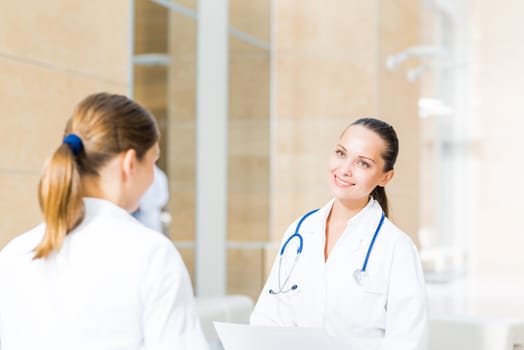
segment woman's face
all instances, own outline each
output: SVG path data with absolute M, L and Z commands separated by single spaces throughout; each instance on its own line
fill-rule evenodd
M 160 153 L 159 144 L 155 143 L 145 154 L 141 161 L 137 159 L 135 171 L 134 178 L 131 190 L 132 191 L 131 196 L 130 211 L 137 210 L 140 199 L 151 185 L 154 179 L 154 170 L 155 164 L 159 157 Z
M 329 160 L 329 187 L 332 195 L 342 203 L 346 203 L 352 206 L 365 206 L 369 199 L 370 194 L 376 186 L 383 186 L 390 180 L 393 175 L 393 169 L 384 173 L 385 160 L 381 157 L 386 148 L 385 142 L 379 135 L 363 126 L 359 125 L 351 125 L 345 131 Z

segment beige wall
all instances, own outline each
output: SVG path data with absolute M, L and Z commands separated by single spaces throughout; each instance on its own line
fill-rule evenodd
M 327 158 L 343 127 L 356 117 L 374 115 L 393 122 L 400 135 L 402 147 L 395 180 L 389 188 L 395 222 L 415 238 L 418 228 L 418 151 L 416 146 L 418 125 L 416 106 L 418 87 L 407 82 L 402 74 L 387 72 L 384 67 L 385 57 L 418 42 L 418 2 L 414 0 L 393 3 L 387 2 L 334 1 L 331 7 L 314 0 L 274 2 L 270 19 L 270 0 L 239 1 L 230 1 L 230 25 L 270 45 L 270 26 L 273 26 L 272 51 L 261 49 L 230 35 L 229 49 L 228 224 L 228 241 L 236 245 L 228 251 L 228 293 L 245 293 L 256 299 L 275 253 L 274 247 L 263 242 L 278 242 L 287 225 L 306 210 L 319 206 L 329 199 L 326 183 Z M 168 74 L 168 123 L 167 166 L 171 189 L 170 211 L 173 218 L 171 237 L 178 244 L 190 271 L 194 271 L 195 197 L 195 114 L 196 21 L 173 12 L 169 16 L 169 50 L 172 61 Z M 197 6 L 193 0 L 180 3 L 194 10 Z M 269 95 L 272 88 L 272 103 Z
M 470 240 L 473 273 L 477 273 L 498 275 L 512 273 L 520 275 L 524 272 L 524 257 L 522 245 L 522 220 L 524 189 L 522 184 L 524 139 L 521 134 L 524 127 L 522 100 L 524 95 L 524 48 L 522 41 L 523 26 L 521 16 L 524 11 L 524 2 L 517 0 L 504 1 L 504 6 L 493 6 L 492 2 L 485 0 L 470 0 L 471 28 L 468 34 L 471 41 L 470 71 L 471 77 L 471 98 L 470 102 L 471 122 L 470 128 L 472 137 L 479 142 L 480 146 L 475 153 L 473 175 L 474 190 L 472 227 Z
M 267 242 L 269 229 L 270 164 L 270 49 L 270 0 L 247 1 L 243 0 L 234 0 L 229 2 L 230 8 L 230 25 L 266 44 L 268 49 L 256 47 L 230 35 L 229 46 L 229 106 L 228 185 L 228 240 L 242 244 L 253 242 Z M 248 294 L 255 299 L 261 290 L 263 278 L 263 247 L 243 247 L 228 249 L 228 292 Z
M 0 101 L 4 114 L 0 120 L 0 207 L 0 248 L 13 237 L 39 223 L 41 219 L 37 202 L 36 190 L 41 167 L 45 159 L 60 142 L 65 122 L 77 102 L 87 94 L 99 91 L 126 93 L 128 80 L 128 1 L 95 1 L 81 2 L 61 1 L 43 2 L 34 0 L 23 2 L 2 1 L 0 6 L 0 70 Z
M 196 151 L 195 147 L 196 89 L 196 44 L 197 22 L 192 19 L 171 11 L 169 15 L 168 38 L 168 49 L 172 62 L 168 70 L 168 126 L 170 143 L 167 148 L 167 164 L 170 193 L 169 209 L 172 219 L 170 235 L 174 242 L 188 242 L 189 246 L 179 250 L 194 280 L 195 251 L 194 247 L 195 235 L 195 180 Z M 196 9 L 196 1 L 186 1 L 186 6 L 192 9 Z
M 378 96 L 377 115 L 393 124 L 399 136 L 400 150 L 396 166 L 395 177 L 387 189 L 391 199 L 392 210 L 391 217 L 395 223 L 418 243 L 420 207 L 419 195 L 420 187 L 420 151 L 419 146 L 420 128 L 418 112 L 419 84 L 407 81 L 404 69 L 391 72 L 385 69 L 385 64 L 387 56 L 420 44 L 420 17 L 419 0 L 380 0 L 379 5 L 378 20 L 378 66 L 376 67 Z M 404 63 L 403 68 L 406 69 L 417 65 L 417 60 Z
M 139 103 L 151 111 L 156 118 L 160 129 L 161 135 L 160 145 L 161 155 L 157 164 L 162 170 L 167 171 L 167 150 L 169 142 L 169 137 L 167 115 L 167 104 L 168 70 L 167 66 L 148 66 L 134 65 L 134 89 L 133 98 Z M 135 0 L 134 15 L 134 52 L 136 55 L 147 54 L 168 54 L 168 35 L 169 11 L 164 7 L 154 3 L 149 0 Z
M 394 1 L 335 1 L 323 2 L 309 0 L 305 1 L 284 1 L 275 3 L 274 74 L 275 113 L 273 117 L 272 187 L 271 198 L 271 239 L 278 241 L 289 223 L 307 210 L 323 205 L 330 197 L 327 187 L 327 159 L 344 127 L 353 120 L 362 116 L 376 116 L 392 123 L 398 132 L 401 146 L 395 178 L 387 188 L 392 204 L 392 217 L 397 224 L 415 239 L 418 232 L 418 119 L 417 110 L 418 86 L 408 82 L 403 74 L 385 71 L 385 57 L 419 43 L 418 0 Z
M 228 100 L 229 116 L 228 141 L 228 241 L 238 243 L 267 242 L 269 221 L 269 78 L 270 72 L 269 51 L 229 36 L 229 96 Z M 180 249 L 185 262 L 190 271 L 194 271 L 194 250 L 191 246 L 195 239 L 195 170 L 196 40 L 196 23 L 193 19 L 171 12 L 169 26 L 169 50 L 173 62 L 169 69 L 169 87 L 168 98 L 169 119 L 168 174 L 171 186 L 170 210 L 173 220 L 170 237 L 177 243 L 183 242 L 190 245 Z M 243 293 L 256 298 L 260 290 L 262 277 L 261 261 L 263 252 L 261 248 L 230 248 L 228 252 L 227 266 L 228 272 L 227 293 Z M 269 0 L 245 1 L 230 1 L 229 17 L 231 26 L 269 45 Z M 187 1 L 184 5 L 195 10 L 196 3 Z

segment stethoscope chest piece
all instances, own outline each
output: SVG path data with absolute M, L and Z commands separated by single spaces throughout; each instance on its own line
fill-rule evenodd
M 367 273 L 361 269 L 359 268 L 360 269 L 356 269 L 353 274 L 353 277 L 355 281 L 358 285 L 363 285 L 364 283 L 367 278 Z

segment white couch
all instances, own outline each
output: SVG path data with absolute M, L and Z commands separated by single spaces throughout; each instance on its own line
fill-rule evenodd
M 196 302 L 198 313 L 199 314 L 203 331 L 210 345 L 210 349 L 214 350 L 223 349 L 213 324 L 214 321 L 248 324 L 249 318 L 254 306 L 252 299 L 244 295 L 224 295 L 226 296 L 208 297 L 197 297 Z

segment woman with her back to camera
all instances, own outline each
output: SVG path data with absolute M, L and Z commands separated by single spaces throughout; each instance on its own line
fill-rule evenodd
M 251 324 L 290 327 L 315 327 L 324 328 L 348 345 L 348 349 L 367 350 L 427 350 L 428 316 L 425 285 L 421 265 L 416 248 L 408 236 L 388 220 L 389 205 L 384 187 L 392 178 L 399 147 L 396 131 L 388 124 L 375 118 L 362 118 L 349 125 L 342 134 L 329 160 L 328 173 L 328 185 L 333 198 L 324 207 L 307 213 L 290 225 L 283 237 L 281 247 L 250 319 Z
M 66 126 L 64 139 L 46 164 L 39 185 L 39 201 L 45 222 L 12 240 L 0 253 L 0 346 L 2 350 L 37 349 L 62 350 L 207 349 L 196 311 L 188 273 L 174 245 L 163 235 L 141 225 L 128 213 L 136 209 L 140 198 L 152 182 L 154 165 L 159 156 L 159 132 L 155 120 L 146 110 L 125 96 L 101 93 L 88 96 L 80 102 Z

